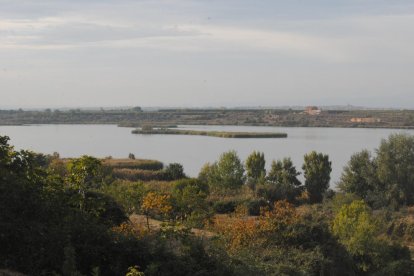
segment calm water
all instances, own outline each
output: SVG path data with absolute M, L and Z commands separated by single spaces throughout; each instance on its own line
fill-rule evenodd
M 166 163 L 177 162 L 183 164 L 187 175 L 196 176 L 204 163 L 215 161 L 221 153 L 233 149 L 237 151 L 243 160 L 254 150 L 264 151 L 268 166 L 272 160 L 290 156 L 297 167 L 301 167 L 304 154 L 314 150 L 328 154 L 333 164 L 333 169 L 331 185 L 334 187 L 340 176 L 343 167 L 347 162 L 352 154 L 363 149 L 372 150 L 377 147 L 382 139 L 388 137 L 391 133 L 404 132 L 414 134 L 414 130 L 362 129 L 320 128 L 291 128 L 269 127 L 219 126 L 186 126 L 185 129 L 200 129 L 230 131 L 284 132 L 288 133 L 288 139 L 229 139 L 212 137 L 196 136 L 152 135 L 131 135 L 131 128 L 119 128 L 113 125 L 34 125 L 30 126 L 0 126 L 0 135 L 8 135 L 11 139 L 11 144 L 18 149 L 29 149 L 37 152 L 48 153 L 59 152 L 62 157 L 76 157 L 86 154 L 98 157 L 112 156 L 116 158 L 125 158 L 130 153 L 134 153 L 137 158 L 156 159 Z

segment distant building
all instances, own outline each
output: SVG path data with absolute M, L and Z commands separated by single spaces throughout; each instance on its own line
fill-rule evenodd
M 369 117 L 366 118 L 356 117 L 355 118 L 351 118 L 351 120 L 350 121 L 354 123 L 377 123 L 381 122 L 381 119 L 377 118 Z
M 321 109 L 317 108 L 319 107 L 313 106 L 309 106 L 305 109 L 304 113 L 310 115 L 317 115 L 321 114 Z

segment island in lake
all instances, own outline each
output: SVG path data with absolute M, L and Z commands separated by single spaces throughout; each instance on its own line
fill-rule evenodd
M 152 128 L 146 129 L 145 127 L 140 129 L 136 129 L 131 132 L 134 134 L 156 134 L 179 135 L 189 135 L 210 136 L 224 138 L 287 138 L 287 133 L 278 133 L 262 132 L 264 133 L 256 132 L 238 132 L 216 131 L 211 131 L 189 130 L 176 129 L 162 128 Z

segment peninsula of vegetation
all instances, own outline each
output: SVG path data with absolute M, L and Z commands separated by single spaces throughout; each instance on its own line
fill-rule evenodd
M 137 129 L 132 131 L 133 134 L 153 134 L 176 135 L 189 135 L 208 136 L 224 138 L 287 138 L 288 135 L 285 133 L 274 133 L 266 132 L 262 133 L 258 132 L 238 132 L 216 131 L 192 130 L 173 129 L 163 128 L 154 129 L 152 128 L 147 129 L 145 128 Z

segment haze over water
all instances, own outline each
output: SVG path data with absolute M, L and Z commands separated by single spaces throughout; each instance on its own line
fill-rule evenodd
M 206 162 L 213 162 L 218 159 L 220 154 L 229 150 L 236 150 L 243 161 L 254 150 L 263 151 L 265 155 L 268 168 L 273 159 L 280 159 L 284 157 L 291 157 L 296 167 L 300 169 L 303 162 L 303 155 L 313 150 L 324 153 L 329 155 L 333 168 L 331 186 L 334 187 L 351 155 L 363 149 L 373 150 L 379 146 L 381 139 L 386 138 L 391 134 L 404 132 L 414 134 L 414 130 L 376 129 L 315 128 L 254 127 L 242 126 L 185 126 L 186 129 L 196 129 L 230 131 L 271 132 L 288 132 L 288 139 L 234 139 L 199 136 L 165 135 L 131 135 L 131 128 L 120 128 L 114 125 L 34 125 L 32 126 L 0 126 L 0 135 L 8 135 L 11 139 L 11 144 L 18 149 L 28 149 L 38 152 L 49 154 L 59 152 L 62 157 L 78 157 L 85 154 L 100 157 L 126 158 L 129 153 L 134 153 L 137 158 L 156 159 L 166 163 L 178 162 L 184 165 L 185 172 L 190 176 L 196 177 L 200 169 Z

